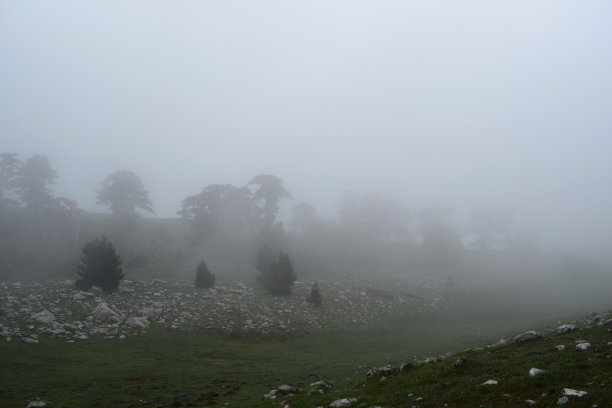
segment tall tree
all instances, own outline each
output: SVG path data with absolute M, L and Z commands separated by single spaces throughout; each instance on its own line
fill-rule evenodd
M 47 156 L 36 155 L 24 161 L 20 167 L 17 175 L 15 179 L 15 185 L 17 189 L 17 194 L 21 200 L 29 210 L 38 210 L 56 205 L 56 201 L 51 194 L 51 190 L 47 186 L 53 184 L 57 176 L 56 172 L 51 166 Z
M 277 176 L 260 174 L 254 177 L 249 183 L 249 185 L 257 186 L 254 195 L 255 200 L 263 202 L 262 206 L 264 217 L 264 225 L 267 229 L 273 226 L 278 210 L 278 204 L 280 200 L 293 198 L 292 197 L 291 193 L 284 187 L 283 180 Z
M 149 193 L 145 188 L 141 178 L 132 172 L 126 170 L 122 170 L 114 173 L 106 177 L 101 183 L 102 187 L 97 191 L 97 203 L 110 206 L 113 214 L 123 217 L 130 217 L 136 214 L 136 207 L 154 214 L 153 206 L 149 197 Z
M 223 185 L 219 184 L 214 184 L 206 187 L 199 194 L 185 198 L 182 202 L 182 209 L 177 213 L 184 218 L 193 222 L 195 227 L 202 230 L 211 231 L 221 227 L 228 229 L 247 229 L 255 226 L 257 209 L 254 204 L 250 190 L 246 187 L 238 187 L 228 184 Z
M 11 153 L 2 153 L 0 156 L 0 210 L 7 205 L 18 205 L 17 201 L 12 198 L 11 195 L 15 187 L 16 177 L 18 176 L 22 162 L 18 159 L 17 154 Z
M 292 209 L 293 217 L 289 224 L 293 230 L 298 231 L 303 231 L 313 224 L 317 219 L 317 211 L 315 207 L 307 202 L 303 201 L 295 205 Z

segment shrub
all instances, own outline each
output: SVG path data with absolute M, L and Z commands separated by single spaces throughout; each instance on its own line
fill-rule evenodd
M 216 282 L 216 278 L 215 274 L 210 271 L 207 266 L 205 262 L 201 260 L 197 267 L 196 272 L 195 286 L 199 288 L 203 288 L 207 289 L 213 287 Z
M 279 253 L 278 262 L 269 256 L 269 250 L 263 249 L 259 254 L 256 267 L 260 273 L 257 279 L 263 286 L 265 290 L 274 295 L 287 295 L 291 294 L 291 288 L 296 278 L 290 259 L 287 255 L 281 252 Z
M 320 290 L 317 282 L 315 282 L 311 290 L 310 295 L 306 297 L 306 302 L 312 305 L 319 307 L 322 305 L 322 298 Z
M 105 292 L 112 292 L 117 290 L 120 281 L 124 276 L 121 265 L 121 260 L 110 241 L 104 236 L 95 240 L 85 243 L 82 248 L 83 255 L 77 273 L 80 278 L 75 283 L 76 287 L 81 290 L 88 290 L 93 286 L 98 286 Z

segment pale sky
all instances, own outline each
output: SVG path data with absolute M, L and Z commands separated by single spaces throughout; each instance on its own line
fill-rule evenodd
M 201 1 L 46 1 L 0 0 L 0 151 L 19 153 L 22 159 L 35 154 L 46 154 L 59 174 L 55 192 L 77 200 L 81 209 L 103 211 L 95 202 L 95 191 L 104 177 L 117 170 L 128 169 L 140 175 L 149 190 L 158 216 L 175 217 L 181 200 L 216 182 L 243 185 L 260 172 L 282 177 L 297 201 L 310 200 L 324 215 L 333 216 L 343 191 L 376 192 L 404 199 L 411 209 L 433 204 L 447 204 L 463 210 L 485 207 L 513 208 L 525 226 L 551 240 L 567 241 L 609 252 L 608 234 L 612 228 L 612 1 L 429 1 Z

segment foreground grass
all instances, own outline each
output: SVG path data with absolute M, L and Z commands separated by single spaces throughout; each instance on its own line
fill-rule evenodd
M 385 378 L 375 376 L 366 381 L 365 377 L 322 394 L 304 395 L 286 398 L 292 407 L 328 406 L 335 398 L 357 398 L 355 406 L 408 407 L 502 407 L 555 406 L 564 395 L 563 388 L 569 388 L 589 392 L 581 397 L 569 396 L 566 405 L 572 407 L 609 407 L 612 401 L 612 369 L 611 324 L 601 327 L 587 326 L 565 334 L 555 334 L 522 343 L 514 343 L 481 349 L 471 349 L 432 361 L 418 363 L 401 372 L 396 366 L 393 374 Z M 577 342 L 585 340 L 593 345 L 588 351 L 580 351 L 575 347 Z M 533 377 L 528 374 L 533 367 L 545 370 L 543 374 Z M 498 385 L 482 385 L 489 380 L 498 380 Z M 557 350 L 556 346 L 561 344 L 567 347 L 562 351 Z
M 156 327 L 139 336 L 129 336 L 123 340 L 106 340 L 98 336 L 70 344 L 58 338 L 45 337 L 36 346 L 16 340 L 2 343 L 0 357 L 0 407 L 24 407 L 36 397 L 46 401 L 48 407 L 74 407 L 209 406 L 278 407 L 283 398 L 272 401 L 263 399 L 263 395 L 286 382 L 305 391 L 284 399 L 293 407 L 328 406 L 333 399 L 344 397 L 357 397 L 360 404 L 397 407 L 410 406 L 523 406 L 526 398 L 540 401 L 542 392 L 551 395 L 544 406 L 553 406 L 562 387 L 577 388 L 591 392 L 578 403 L 612 400 L 606 386 L 611 364 L 607 358 L 609 334 L 604 328 L 569 333 L 558 338 L 547 338 L 522 345 L 514 345 L 482 351 L 469 351 L 435 363 L 418 364 L 409 372 L 364 384 L 365 372 L 371 367 L 434 356 L 472 346 L 484 346 L 504 337 L 529 329 L 557 326 L 551 314 L 534 314 L 532 309 L 500 304 L 498 297 L 479 297 L 473 293 L 448 295 L 449 308 L 425 313 L 397 315 L 367 326 L 316 331 L 300 335 L 232 335 L 197 328 L 179 332 Z M 306 396 L 310 383 L 322 379 L 332 381 L 336 387 L 325 393 Z M 583 337 L 597 346 L 588 352 L 576 352 L 569 343 Z M 532 366 L 548 371 L 542 378 L 529 379 L 527 373 Z M 553 345 L 568 343 L 568 351 L 563 354 L 555 351 Z M 479 387 L 487 379 L 498 379 L 499 386 Z M 457 369 L 453 364 L 459 357 L 467 361 Z M 594 392 L 599 386 L 604 392 Z

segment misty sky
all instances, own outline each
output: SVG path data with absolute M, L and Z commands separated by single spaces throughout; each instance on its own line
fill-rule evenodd
M 97 211 L 95 191 L 106 174 L 126 168 L 141 176 L 149 190 L 158 216 L 175 216 L 182 199 L 213 183 L 244 185 L 259 172 L 281 176 L 296 199 L 311 201 L 325 215 L 333 216 L 343 191 L 376 192 L 402 198 L 412 209 L 432 204 L 449 204 L 461 210 L 488 207 L 512 208 L 525 225 L 553 240 L 570 237 L 605 251 L 612 221 L 612 1 L 328 1 L 44 1 L 0 0 L 0 152 L 18 152 L 22 158 L 45 153 L 59 174 L 55 192 L 77 200 L 81 208 Z

